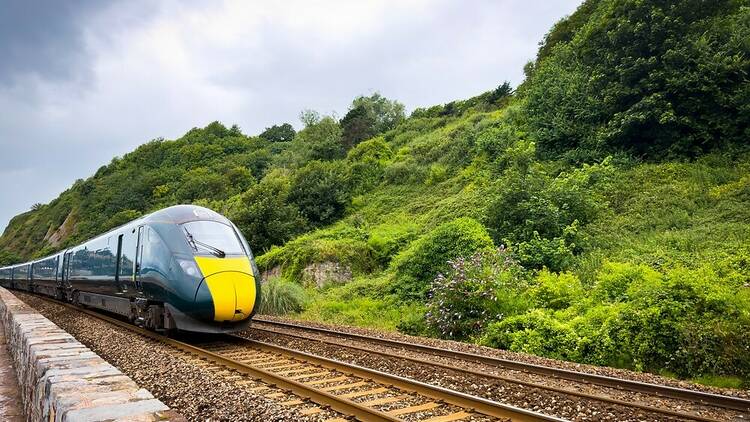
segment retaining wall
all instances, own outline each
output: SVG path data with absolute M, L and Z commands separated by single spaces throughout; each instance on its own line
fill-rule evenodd
M 149 392 L 137 386 L 131 379 L 79 342 L 73 337 L 18 299 L 9 291 L 0 287 L 0 320 L 5 328 L 8 349 L 15 367 L 23 406 L 28 421 L 64 421 L 68 422 L 114 420 L 131 421 L 184 420 Z

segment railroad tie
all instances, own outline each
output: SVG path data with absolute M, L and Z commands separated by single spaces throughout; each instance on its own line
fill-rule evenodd
M 300 411 L 301 414 L 306 416 L 316 414 L 322 412 L 322 409 L 318 407 L 309 407 L 311 408 L 307 408 Z
M 273 371 L 276 372 L 276 371 L 281 369 L 298 368 L 306 365 L 302 363 L 288 363 L 283 365 L 265 368 L 265 370 Z
M 288 379 L 293 380 L 297 380 L 307 378 L 329 375 L 330 374 L 329 370 L 324 372 L 308 373 L 287 377 Z M 316 368 L 310 368 L 313 369 L 318 369 Z
M 394 397 L 386 397 L 363 402 L 359 403 L 363 406 L 368 407 L 372 407 L 380 405 L 388 404 L 400 401 L 406 398 L 406 395 L 401 395 Z
M 301 404 L 303 403 L 303 400 L 298 399 L 295 399 L 287 401 L 281 403 L 282 405 L 287 406 L 291 406 Z
M 373 395 L 384 392 L 388 391 L 388 389 L 383 387 L 371 389 L 370 390 L 358 391 L 337 396 L 343 398 L 355 398 L 364 396 Z
M 310 386 L 332 382 L 336 382 L 343 381 L 349 379 L 349 377 L 347 376 L 341 376 L 333 378 L 329 378 L 318 380 L 311 381 L 304 383 Z M 329 373 L 324 373 L 327 374 Z
M 276 392 L 278 393 L 273 393 L 265 395 L 265 397 L 270 398 L 278 398 L 286 396 L 288 394 L 281 392 Z
M 433 417 L 428 419 L 422 422 L 448 422 L 455 421 L 469 417 L 472 414 L 465 412 L 457 412 L 451 414 Z
M 359 381 L 361 382 L 355 382 L 353 383 L 336 385 L 328 387 L 322 388 L 320 389 L 321 391 L 330 392 L 338 390 L 346 389 L 351 388 L 362 386 L 367 384 L 367 382 L 363 381 Z
M 386 412 L 388 414 L 394 416 L 424 411 L 436 408 L 440 406 L 440 404 L 434 402 L 430 402 L 424 404 L 406 407 L 404 408 L 396 409 Z

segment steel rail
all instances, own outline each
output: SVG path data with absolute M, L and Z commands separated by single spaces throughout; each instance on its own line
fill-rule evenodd
M 329 407 L 343 414 L 353 416 L 364 421 L 379 421 L 396 422 L 402 420 L 372 408 L 365 407 L 349 399 L 338 397 L 332 394 L 306 385 L 300 382 L 286 378 L 273 373 L 220 355 L 184 342 L 176 340 L 100 313 L 66 304 L 67 306 L 107 322 L 129 330 L 143 336 L 211 361 L 230 369 L 247 374 L 262 380 L 266 383 L 283 390 L 288 390 L 299 396 L 310 400 L 320 405 Z
M 470 353 L 439 348 L 425 345 L 333 330 L 265 319 L 254 316 L 253 321 L 283 327 L 366 341 L 444 357 L 469 361 L 548 376 L 552 376 L 564 379 L 615 388 L 622 390 L 651 394 L 669 398 L 686 400 L 706 405 L 745 412 L 750 412 L 750 400 L 742 398 L 649 383 L 595 374 L 580 372 L 559 368 Z M 261 329 L 256 326 L 250 326 L 254 329 Z
M 383 351 L 379 351 L 360 346 L 315 338 L 306 337 L 303 335 L 254 327 L 253 329 L 279 335 L 328 344 L 397 359 L 405 360 L 432 367 L 438 367 L 454 371 L 470 374 L 475 376 L 493 379 L 525 386 L 583 398 L 642 410 L 678 418 L 682 420 L 688 419 L 703 422 L 719 422 L 719 420 L 689 413 L 681 412 L 613 398 L 591 394 L 579 391 L 556 387 L 480 371 L 432 361 L 428 361 L 421 359 Z
M 516 407 L 402 377 L 294 350 L 233 335 L 226 336 L 245 342 L 258 350 L 285 355 L 332 370 L 365 378 L 381 384 L 416 393 L 426 397 L 452 404 L 470 411 L 515 422 L 534 422 L 538 421 L 563 422 L 563 419 Z M 116 318 L 70 304 L 35 295 L 43 299 L 54 302 L 183 351 L 214 362 L 220 365 L 257 378 L 280 389 L 291 391 L 302 398 L 306 398 L 320 405 L 364 421 L 401 421 L 402 419 L 302 383 L 204 349 L 133 325 Z
M 564 419 L 549 416 L 479 397 L 380 371 L 283 347 L 276 345 L 233 335 L 227 335 L 262 350 L 285 355 L 320 366 L 374 381 L 378 383 L 391 386 L 448 403 L 489 416 L 509 419 L 513 421 L 563 421 Z

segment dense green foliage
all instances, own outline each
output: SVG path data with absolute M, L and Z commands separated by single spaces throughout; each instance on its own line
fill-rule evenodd
M 257 138 L 215 122 L 173 141 L 155 140 L 101 168 L 89 179 L 79 181 L 53 201 L 15 217 L 0 240 L 0 261 L 9 262 L 41 255 L 85 239 L 152 210 L 186 201 L 208 206 L 233 219 L 253 245 L 260 269 L 280 275 L 266 286 L 267 312 L 296 312 L 303 318 L 372 326 L 455 339 L 575 361 L 652 371 L 736 386 L 750 379 L 750 156 L 748 149 L 750 28 L 750 9 L 744 1 L 590 0 L 552 29 L 541 45 L 537 60 L 526 67 L 527 79 L 515 92 L 508 83 L 470 99 L 418 110 L 405 119 L 402 106 L 377 94 L 356 98 L 342 120 L 307 110 L 301 113 L 302 129 L 297 132 L 287 124 L 270 127 Z
M 491 249 L 493 244 L 485 228 L 480 223 L 473 219 L 464 217 L 443 224 L 416 240 L 406 249 L 396 256 L 392 265 L 399 281 L 395 288 L 401 297 L 418 300 L 423 298 L 429 287 L 425 280 L 429 280 L 435 275 L 446 271 L 450 260 L 456 257 L 469 256 L 478 250 Z
M 638 155 L 656 158 L 679 155 L 694 155 L 722 146 L 745 143 L 750 133 L 750 89 L 746 81 L 750 66 L 750 9 L 745 0 L 687 1 L 589 0 L 573 18 L 556 25 L 542 49 L 543 57 L 534 65 L 525 87 L 530 125 L 543 151 L 549 154 L 566 153 L 575 158 L 584 158 L 624 150 Z
M 258 136 L 268 141 L 273 142 L 289 142 L 293 140 L 296 133 L 292 125 L 288 123 L 285 123 L 280 125 L 274 125 L 268 128 Z

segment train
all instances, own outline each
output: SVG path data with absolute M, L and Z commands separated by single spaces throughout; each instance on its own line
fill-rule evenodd
M 206 333 L 227 333 L 246 329 L 260 305 L 260 276 L 249 244 L 238 228 L 227 218 L 210 209 L 193 205 L 176 205 L 143 216 L 83 243 L 38 260 L 0 268 L 0 286 L 43 295 L 63 301 L 120 315 L 136 325 L 157 331 L 180 331 Z

